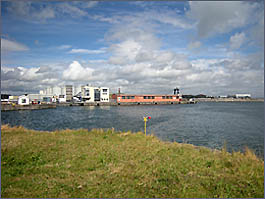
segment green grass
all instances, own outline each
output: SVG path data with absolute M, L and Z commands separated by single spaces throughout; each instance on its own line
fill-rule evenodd
M 88 131 L 83 129 L 48 132 L 41 132 L 25 129 L 21 127 L 11 127 L 4 125 L 1 129 L 1 197 L 36 198 L 40 197 L 57 198 L 93 198 L 167 198 L 199 198 L 204 197 L 235 198 L 264 198 L 264 162 L 247 149 L 245 155 L 239 152 L 229 153 L 224 150 L 219 151 L 187 144 L 164 142 L 153 136 L 146 136 L 142 133 L 117 133 L 112 130 L 107 131 L 99 130 Z

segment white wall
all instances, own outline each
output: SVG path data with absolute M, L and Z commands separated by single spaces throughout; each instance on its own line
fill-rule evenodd
M 20 105 L 29 105 L 29 97 L 27 96 L 19 96 L 18 103 Z
M 82 86 L 82 90 L 81 94 L 82 92 L 82 97 L 84 100 L 87 99 L 86 102 L 94 102 L 94 87 L 88 86 Z M 84 90 L 89 90 L 89 96 L 86 96 L 86 91 Z
M 61 95 L 61 88 L 57 86 L 56 86 L 52 88 L 52 94 L 57 96 Z
M 109 88 L 105 87 L 101 87 L 100 90 L 100 101 L 103 102 L 109 102 Z M 102 92 L 105 91 L 106 90 L 106 92 Z

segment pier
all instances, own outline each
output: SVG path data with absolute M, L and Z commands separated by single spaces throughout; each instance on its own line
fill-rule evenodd
M 41 104 L 27 105 L 7 104 L 3 104 L 2 102 L 1 107 L 1 111 L 9 111 L 26 110 L 36 110 L 43 109 L 56 108 L 56 104 Z

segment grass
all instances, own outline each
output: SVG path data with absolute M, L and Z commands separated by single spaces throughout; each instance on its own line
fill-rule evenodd
M 219 151 L 187 144 L 164 142 L 153 136 L 146 136 L 142 132 L 134 133 L 128 132 L 119 133 L 112 131 L 95 130 L 89 131 L 83 129 L 73 130 L 66 130 L 51 132 L 40 132 L 26 129 L 22 127 L 10 127 L 5 125 L 1 127 L 1 196 L 5 198 L 60 198 L 170 198 L 264 198 L 264 162 L 247 149 L 244 154 L 239 152 L 229 153 L 225 150 Z

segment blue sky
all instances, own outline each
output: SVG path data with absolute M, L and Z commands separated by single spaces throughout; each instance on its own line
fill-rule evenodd
M 1 54 L 1 91 L 9 93 L 22 93 L 26 91 L 30 93 L 35 93 L 39 90 L 51 86 L 61 86 L 67 84 L 81 85 L 89 83 L 96 86 L 109 86 L 112 92 L 116 92 L 119 87 L 126 93 L 151 93 L 170 94 L 176 86 L 180 87 L 183 94 L 195 94 L 220 95 L 240 93 L 249 93 L 257 97 L 264 97 L 264 5 L 262 1 L 252 2 L 190 2 L 186 1 L 180 2 L 167 1 L 163 2 L 151 1 L 122 2 L 118 1 L 65 1 L 58 2 L 2 1 L 1 5 L 2 21 Z

